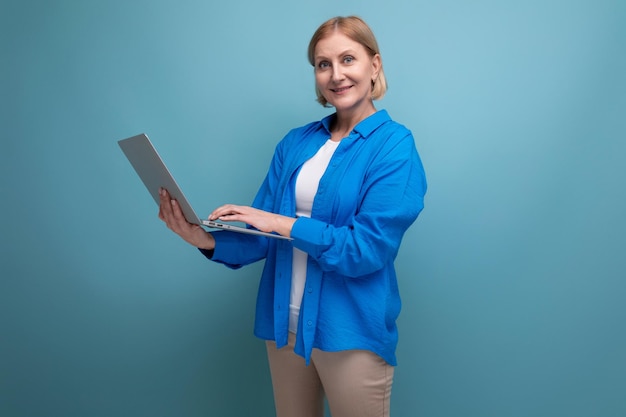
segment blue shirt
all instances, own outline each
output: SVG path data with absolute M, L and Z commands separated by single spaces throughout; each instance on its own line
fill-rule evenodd
M 216 244 L 211 260 L 236 268 L 264 259 L 265 263 L 258 292 L 254 335 L 266 340 L 275 340 L 279 349 L 288 343 L 289 306 L 293 246 L 308 254 L 306 282 L 300 313 L 295 351 L 309 362 L 313 348 L 329 351 L 356 349 L 373 351 L 391 365 L 396 365 L 395 351 L 398 338 L 396 322 L 401 306 L 394 263 L 403 235 L 422 210 L 426 186 L 425 174 L 410 131 L 392 120 L 386 111 L 382 110 L 360 122 L 348 136 L 341 141 L 320 181 L 313 203 L 311 218 L 299 217 L 293 226 L 290 241 L 224 231 L 213 232 Z M 331 116 L 290 131 L 277 146 L 267 174 L 252 205 L 257 208 L 295 218 L 295 180 L 302 165 L 315 154 L 330 137 Z

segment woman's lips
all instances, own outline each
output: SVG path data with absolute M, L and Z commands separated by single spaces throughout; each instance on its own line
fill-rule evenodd
M 343 93 L 353 87 L 351 86 L 345 86 L 347 87 L 343 87 L 331 89 L 334 93 L 339 94 Z

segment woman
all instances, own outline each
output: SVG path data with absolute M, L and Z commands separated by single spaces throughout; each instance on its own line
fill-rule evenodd
M 369 27 L 359 17 L 336 17 L 321 25 L 312 37 L 308 51 L 309 61 L 314 67 L 317 98 L 322 105 L 335 108 L 336 112 L 320 121 L 292 130 L 277 146 L 267 175 L 251 207 L 226 204 L 214 210 L 208 218 L 243 222 L 257 229 L 291 237 L 287 240 L 222 231 L 209 232 L 187 222 L 175 201 L 162 189 L 159 216 L 170 228 L 212 260 L 236 268 L 265 259 L 257 300 L 255 334 L 266 341 L 278 417 L 322 417 L 324 393 L 334 417 L 388 416 L 397 340 L 396 319 L 400 310 L 400 300 L 393 263 L 404 233 L 422 210 L 426 184 L 423 168 L 410 131 L 391 120 L 386 111 L 376 111 L 373 101 L 386 93 L 386 81 L 376 40 Z

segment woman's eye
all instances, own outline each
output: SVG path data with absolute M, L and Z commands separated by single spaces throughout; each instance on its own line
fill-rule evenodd
M 330 66 L 328 62 L 326 61 L 322 61 L 318 63 L 318 68 L 321 69 L 325 69 L 329 67 Z
M 352 63 L 354 61 L 354 57 L 350 56 L 346 56 L 345 58 L 344 56 L 344 62 L 350 64 L 348 63 Z

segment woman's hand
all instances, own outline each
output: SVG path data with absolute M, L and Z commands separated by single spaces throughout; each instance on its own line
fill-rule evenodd
M 188 243 L 198 248 L 212 250 L 215 246 L 215 241 L 211 234 L 205 231 L 201 226 L 189 223 L 185 218 L 179 205 L 176 200 L 172 199 L 167 190 L 161 188 L 160 193 L 159 218 L 166 223 L 167 227 L 177 234 Z
M 285 216 L 276 214 L 246 206 L 228 204 L 217 208 L 213 211 L 209 217 L 210 220 L 231 221 L 236 221 L 246 223 L 259 230 L 265 232 L 274 232 L 286 237 L 290 237 L 292 227 L 297 219 Z

